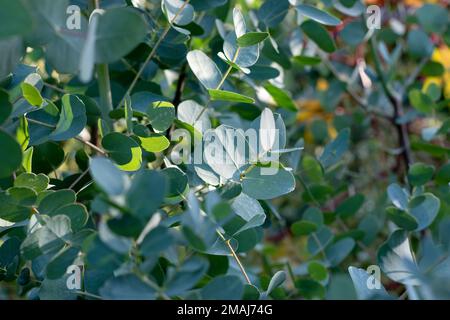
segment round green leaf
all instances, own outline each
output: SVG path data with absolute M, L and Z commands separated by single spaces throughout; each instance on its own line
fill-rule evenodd
M 312 279 L 313 279 L 320 282 L 326 280 L 328 276 L 328 272 L 326 267 L 322 264 L 316 261 L 313 261 L 308 264 L 308 272 Z
M 420 24 L 422 25 L 427 32 L 441 33 L 445 31 L 447 27 L 449 20 L 448 13 L 446 9 L 439 5 L 435 4 L 431 4 L 427 3 L 419 8 L 416 12 L 416 14 Z
M 134 10 L 131 10 L 127 8 L 114 8 L 108 10 L 99 17 L 95 40 L 96 63 L 110 63 L 118 60 L 133 50 L 139 43 L 143 41 L 148 31 L 147 26 L 142 14 Z
M 357 212 L 361 207 L 363 204 L 365 199 L 364 195 L 361 194 L 357 194 L 343 201 L 336 209 L 336 214 L 344 218 L 352 216 L 357 213 Z
M 9 94 L 4 90 L 0 88 L 0 125 L 7 120 L 12 110 L 12 105 L 9 100 Z M 0 72 L 0 76 L 1 78 L 1 74 Z M 0 51 L 1 53 L 1 48 Z
M 63 248 L 61 252 L 60 252 L 54 257 L 52 259 L 49 263 L 46 268 L 46 275 L 48 279 L 58 279 L 66 273 L 67 267 L 72 265 L 80 250 L 74 247 L 66 247 L 68 248 Z
M 418 89 L 414 89 L 409 92 L 408 96 L 411 104 L 414 108 L 421 112 L 427 113 L 431 113 L 435 108 L 434 102 L 432 100 L 429 96 L 423 93 L 419 90 Z
M 80 133 L 86 125 L 87 121 L 86 110 L 84 104 L 80 98 L 74 95 L 69 95 L 67 94 L 62 97 L 62 107 L 57 125 L 55 131 L 51 134 L 50 139 L 57 141 L 67 140 L 74 137 Z
M 290 111 L 297 111 L 297 108 L 294 103 L 292 99 L 288 93 L 282 89 L 279 88 L 270 83 L 266 83 L 264 87 L 274 100 L 277 106 L 286 109 Z
M 423 185 L 429 181 L 433 177 L 434 171 L 434 167 L 430 165 L 428 165 L 421 163 L 414 163 L 410 168 L 408 172 L 408 179 L 409 183 L 413 186 L 418 186 Z
M 159 152 L 163 151 L 169 147 L 170 143 L 170 141 L 164 135 L 156 133 L 152 133 L 149 135 L 144 137 L 140 136 L 137 136 L 143 149 L 149 152 Z
M 450 183 L 450 163 L 448 163 L 444 165 L 437 171 L 435 181 L 439 184 L 445 185 Z
M 308 221 L 296 221 L 291 227 L 291 229 L 292 233 L 296 236 L 308 235 L 317 230 L 317 226 L 315 223 Z
M 2 155 L 0 158 L 0 178 L 9 177 L 13 172 L 19 168 L 22 162 L 22 151 L 20 146 L 12 136 L 0 129 L 0 150 L 2 151 Z
M 188 179 L 185 173 L 180 170 L 179 168 L 175 167 L 170 167 L 161 171 L 166 175 L 169 184 L 168 189 L 166 192 L 166 202 L 173 202 L 177 203 L 184 199 L 181 197 L 188 193 L 187 192 L 189 188 L 188 183 Z
M 114 132 L 108 134 L 104 136 L 102 140 L 102 144 L 103 148 L 107 151 L 109 155 L 117 164 L 120 169 L 124 171 L 136 171 L 141 168 L 142 160 L 142 151 L 139 145 L 136 141 L 129 137 L 120 133 Z
M 44 101 L 41 95 L 39 90 L 29 83 L 23 82 L 21 85 L 22 92 L 23 96 L 27 101 L 27 102 L 33 106 L 41 106 Z
M 301 56 L 296 56 L 293 58 L 294 62 L 295 62 L 301 65 L 307 65 L 311 66 L 319 64 L 321 61 L 322 60 L 318 57 L 314 57 L 310 56 L 299 55 Z
M 255 64 L 259 57 L 260 48 L 258 44 L 251 46 L 242 47 L 238 47 L 237 40 L 235 32 L 229 32 L 224 41 L 223 48 L 224 53 L 227 59 L 242 68 L 246 68 L 251 66 Z
M 109 159 L 100 157 L 96 157 L 91 160 L 89 169 L 92 176 L 97 185 L 98 185 L 106 192 L 111 195 L 116 196 L 121 194 L 124 192 L 126 179 L 125 174 L 116 167 Z
M 295 189 L 295 180 L 292 173 L 280 167 L 276 173 L 272 175 L 264 174 L 264 167 L 256 166 L 248 172 L 243 179 L 242 184 L 243 192 L 253 198 L 261 200 L 266 199 L 272 199 L 291 192 Z
M 241 299 L 244 292 L 244 286 L 242 282 L 239 277 L 232 275 L 226 275 L 224 276 L 220 276 L 213 279 L 204 287 L 201 290 L 201 295 L 203 299 L 208 300 L 237 300 Z
M 300 279 L 296 281 L 295 285 L 298 290 L 300 295 L 303 297 L 307 299 L 323 299 L 326 293 L 326 291 L 324 287 L 318 282 L 310 279 Z
M 46 190 L 48 186 L 49 182 L 49 178 L 45 175 L 41 173 L 37 175 L 33 173 L 23 173 L 18 176 L 14 182 L 14 186 L 17 187 L 25 187 L 30 188 L 36 191 L 36 192 L 40 192 Z
M 325 52 L 330 53 L 336 50 L 335 44 L 333 40 L 328 32 L 323 26 L 316 22 L 312 20 L 308 20 L 303 22 L 301 26 L 302 31 L 315 43 Z
M 149 118 L 150 123 L 154 129 L 158 132 L 162 132 L 168 129 L 172 124 L 175 117 L 175 107 L 170 102 L 164 101 L 159 101 L 151 103 L 147 110 L 147 114 Z
M 414 230 L 418 228 L 418 223 L 415 217 L 404 211 L 394 207 L 388 207 L 386 210 L 389 219 L 390 219 L 396 224 L 400 227 L 406 230 L 410 231 Z
M 418 223 L 417 231 L 423 230 L 429 226 L 434 220 L 437 216 L 439 212 L 440 206 L 440 200 L 434 195 L 430 193 L 425 193 L 412 199 L 409 203 L 409 211 L 416 219 Z
M 113 300 L 153 300 L 156 296 L 156 292 L 154 288 L 143 281 L 137 276 L 133 274 L 125 274 L 110 279 L 101 287 L 99 292 L 101 296 L 106 299 Z
M 344 238 L 329 246 L 325 249 L 325 255 L 331 266 L 336 266 L 340 264 L 351 252 L 355 246 L 355 240 L 351 238 Z
M 185 4 L 185 1 L 177 0 L 163 0 L 161 4 L 163 9 L 167 16 L 169 22 L 178 25 L 183 26 L 188 24 L 192 22 L 194 18 L 194 10 L 193 6 L 189 4 Z
M 142 218 L 143 221 L 147 221 L 157 209 L 163 200 L 165 195 L 167 182 L 165 176 L 159 172 L 148 170 L 143 170 L 136 174 L 133 179 L 130 188 L 127 193 L 126 197 L 126 201 L 131 213 L 138 217 Z
M 61 207 L 55 210 L 51 215 L 64 215 L 70 218 L 71 224 L 71 229 L 75 232 L 79 230 L 86 225 L 89 217 L 87 210 L 85 206 L 77 203 L 78 204 L 69 204 Z
M 2 21 L 2 27 L 0 31 L 0 38 L 7 38 L 16 35 L 24 35 L 30 31 L 31 17 L 29 12 L 22 1 L 18 1 L 0 0 L 0 6 L 2 9 L 0 12 L 0 21 Z
M 32 162 L 32 171 L 35 173 L 40 173 L 47 174 L 54 171 L 61 165 L 64 160 L 65 155 L 63 150 L 57 143 L 53 142 L 46 142 L 46 143 L 33 147 Z
M 41 198 L 39 204 L 38 209 L 39 213 L 51 216 L 55 216 L 58 209 L 72 203 L 76 202 L 76 195 L 74 191 L 67 189 L 63 190 L 51 191 Z

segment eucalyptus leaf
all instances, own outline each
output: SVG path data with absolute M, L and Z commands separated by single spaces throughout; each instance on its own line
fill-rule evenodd
M 328 13 L 313 6 L 304 4 L 300 4 L 295 7 L 298 13 L 302 15 L 312 19 L 322 24 L 332 26 L 336 26 L 342 23 L 341 22 L 340 20 L 334 16 Z
M 186 57 L 190 67 L 192 71 L 199 81 L 208 89 L 217 89 L 222 79 L 222 75 L 220 71 L 214 62 L 206 55 L 201 51 L 199 50 L 189 51 Z
M 126 171 L 137 171 L 141 167 L 142 161 L 142 153 L 141 149 L 139 145 L 136 141 L 129 137 L 120 133 L 114 132 L 115 133 L 110 133 L 104 136 L 102 140 L 102 144 L 104 148 L 108 153 L 111 158 L 115 161 L 120 169 Z
M 0 178 L 6 177 L 12 174 L 16 170 L 18 169 L 22 162 L 22 151 L 20 145 L 16 142 L 12 136 L 0 129 L 0 148 L 5 155 L 9 155 L 0 158 Z
M 269 35 L 267 32 L 249 32 L 247 33 L 242 35 L 237 38 L 237 44 L 241 47 L 245 47 L 252 46 L 264 41 Z
M 359 300 L 378 299 L 390 299 L 390 297 L 386 290 L 380 282 L 379 280 L 374 277 L 374 275 L 370 275 L 364 270 L 359 268 L 353 267 L 349 267 L 348 270 L 351 277 L 356 290 L 357 295 Z M 372 284 L 374 288 L 369 288 L 368 283 Z
M 328 53 L 334 52 L 337 49 L 333 40 L 326 29 L 317 22 L 313 20 L 308 20 L 303 22 L 301 26 L 302 31 L 316 44 L 319 48 Z
M 208 91 L 212 101 L 218 100 L 225 101 L 235 102 L 250 103 L 255 103 L 254 99 L 235 92 L 221 90 L 209 89 Z
M 145 21 L 142 15 L 136 11 L 125 8 L 115 8 L 107 10 L 101 17 L 100 15 L 96 31 L 95 42 L 96 63 L 108 63 L 115 62 L 127 54 L 136 47 L 143 41 L 148 31 Z
M 64 95 L 62 99 L 62 107 L 57 125 L 50 137 L 53 140 L 57 141 L 66 140 L 71 138 L 79 134 L 83 129 L 86 125 L 87 121 L 86 110 L 84 103 L 76 96 L 72 95 Z

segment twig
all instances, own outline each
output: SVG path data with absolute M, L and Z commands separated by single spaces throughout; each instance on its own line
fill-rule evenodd
M 82 291 L 75 291 L 75 293 L 80 295 L 96 299 L 100 300 L 104 300 L 103 299 L 102 297 L 88 292 Z
M 33 123 L 43 126 L 54 129 L 57 127 L 54 125 L 39 121 L 39 120 L 32 119 L 30 118 L 26 118 L 27 121 Z
M 137 82 L 141 76 L 148 63 L 149 63 L 155 54 L 157 49 L 169 32 L 172 25 L 178 16 L 184 9 L 186 6 L 190 1 L 191 0 L 186 0 L 183 4 L 179 9 L 172 19 L 169 24 L 164 30 L 162 34 L 154 46 L 152 50 L 146 59 L 134 78 L 125 94 L 118 105 L 117 108 L 121 106 L 124 102 L 127 96 L 130 95 L 135 86 Z
M 385 94 L 391 103 L 394 109 L 394 116 L 392 119 L 393 124 L 397 129 L 399 137 L 399 143 L 402 149 L 402 155 L 405 163 L 406 171 L 413 162 L 410 143 L 406 124 L 400 124 L 396 121 L 404 114 L 402 101 L 403 99 L 403 93 L 401 97 L 396 96 L 389 88 L 387 81 L 384 75 L 378 55 L 376 49 L 375 35 L 373 35 L 370 42 L 370 48 L 374 61 L 375 65 L 375 69 L 380 80 L 382 88 Z
M 221 239 L 225 242 L 231 253 L 231 254 L 237 263 L 239 267 L 241 272 L 246 280 L 248 284 L 252 285 L 252 284 L 239 258 L 231 245 L 230 240 L 226 240 L 224 236 L 217 230 L 217 233 Z
M 294 273 L 291 266 L 289 262 L 287 262 L 285 263 L 288 271 L 288 275 L 290 276 L 293 286 L 295 286 L 295 282 L 296 282 Z
M 180 103 L 185 84 L 186 76 L 187 63 L 184 63 L 181 68 L 180 71 L 176 89 L 174 97 L 172 101 L 172 103 L 177 109 L 177 105 Z
M 67 91 L 54 85 L 50 84 L 46 82 L 43 82 L 44 86 L 48 87 L 49 88 L 64 94 L 68 92 Z
M 230 65 L 223 76 L 216 88 L 216 90 L 219 90 L 223 84 L 227 77 L 230 73 L 234 66 Z M 234 64 L 236 62 L 238 55 L 240 51 L 240 47 L 237 47 L 235 53 L 231 62 Z
M 81 174 L 69 187 L 69 189 L 73 189 L 81 180 L 89 171 L 89 168 L 87 169 L 81 173 Z
M 74 137 L 74 139 L 75 139 L 90 147 L 99 153 L 103 155 L 107 155 L 107 152 L 93 144 L 89 141 L 87 141 L 83 139 L 79 136 Z
M 313 239 L 318 247 L 320 251 L 320 252 L 325 260 L 328 260 L 327 256 L 324 249 L 325 249 L 317 236 L 317 235 L 314 231 L 311 235 Z

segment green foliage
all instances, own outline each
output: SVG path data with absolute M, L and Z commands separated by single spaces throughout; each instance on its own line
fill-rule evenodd
M 370 28 L 365 0 L 301 1 L 276 0 L 246 1 L 218 0 L 102 1 L 0 0 L 0 237 L 0 297 L 7 299 L 291 299 L 449 299 L 450 208 L 449 21 L 446 2 L 421 4 L 377 2 L 382 8 L 381 30 Z

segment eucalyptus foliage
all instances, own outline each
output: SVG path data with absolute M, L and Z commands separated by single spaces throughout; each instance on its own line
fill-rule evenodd
M 341 0 L 302 1 L 294 0 L 14 0 L 0 0 L 0 299 L 429 299 L 450 298 L 450 119 L 450 25 L 447 1 L 400 1 L 388 6 L 384 1 Z M 369 25 L 373 3 L 379 8 L 380 28 Z M 233 150 L 242 136 L 244 154 Z M 253 145 L 245 132 L 254 132 Z

